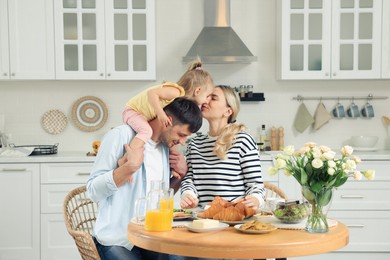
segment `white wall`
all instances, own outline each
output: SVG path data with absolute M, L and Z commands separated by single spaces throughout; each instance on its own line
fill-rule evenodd
M 59 149 L 63 151 L 92 151 L 91 142 L 102 137 L 107 130 L 121 123 L 121 112 L 124 104 L 131 96 L 145 88 L 165 80 L 177 81 L 186 68 L 186 64 L 182 64 L 181 59 L 186 53 L 203 27 L 203 16 L 202 1 L 181 0 L 156 1 L 157 51 L 157 82 L 133 81 L 0 81 L 0 114 L 6 114 L 5 132 L 12 133 L 12 139 L 17 145 L 28 144 L 49 144 L 60 143 Z M 380 119 L 382 115 L 390 116 L 390 99 L 372 101 L 376 116 L 372 119 L 351 119 L 333 120 L 317 131 L 310 129 L 301 134 L 293 130 L 293 122 L 299 103 L 291 99 L 298 94 L 305 96 L 365 96 L 369 93 L 379 96 L 390 96 L 390 80 L 326 81 L 277 81 L 276 76 L 276 52 L 275 1 L 267 0 L 232 0 L 232 27 L 258 58 L 258 62 L 245 65 L 216 65 L 206 64 L 205 68 L 213 75 L 216 84 L 229 84 L 233 86 L 244 84 L 253 84 L 256 92 L 265 92 L 266 102 L 243 103 L 239 121 L 245 122 L 257 138 L 260 124 L 264 124 L 268 127 L 285 127 L 285 144 L 300 146 L 305 142 L 311 141 L 337 148 L 347 141 L 351 135 L 380 135 L 378 147 L 390 149 L 389 127 L 385 126 Z M 108 123 L 97 132 L 83 132 L 74 126 L 70 115 L 73 103 L 79 98 L 88 95 L 97 96 L 105 102 L 109 111 Z M 69 124 L 63 133 L 56 135 L 47 134 L 41 126 L 41 116 L 50 109 L 60 109 L 68 115 Z M 305 103 L 312 114 L 315 110 L 318 101 L 306 101 Z M 323 101 L 329 111 L 337 101 Z M 355 101 L 360 107 L 366 101 Z M 348 105 L 349 101 L 344 101 L 343 105 Z M 206 123 L 202 129 L 207 129 Z

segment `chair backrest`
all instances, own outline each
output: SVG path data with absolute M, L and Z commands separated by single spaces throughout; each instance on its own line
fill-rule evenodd
M 273 184 L 268 182 L 264 182 L 264 186 L 266 193 L 265 198 L 282 198 L 286 200 L 287 200 L 287 196 L 285 194 L 280 188 Z
M 86 187 L 85 185 L 74 189 L 69 192 L 65 198 L 63 206 L 65 223 L 68 232 L 74 239 L 82 259 L 93 260 L 100 260 L 98 252 L 92 237 L 93 227 L 96 220 L 95 212 L 97 211 L 97 204 L 95 203 L 87 197 Z

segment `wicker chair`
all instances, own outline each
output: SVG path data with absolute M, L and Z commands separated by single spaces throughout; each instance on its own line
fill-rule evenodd
M 275 185 L 268 182 L 264 182 L 264 187 L 266 191 L 265 199 L 266 198 L 282 198 L 286 200 L 287 200 L 287 197 L 283 191 Z
M 63 206 L 65 223 L 68 232 L 74 239 L 82 259 L 93 260 L 100 260 L 98 252 L 94 242 L 92 238 L 92 233 L 94 224 L 96 220 L 95 212 L 97 211 L 97 204 L 88 198 L 86 192 L 86 186 L 81 186 L 70 191 L 65 198 Z

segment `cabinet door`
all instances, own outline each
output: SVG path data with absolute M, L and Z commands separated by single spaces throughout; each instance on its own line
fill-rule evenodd
M 39 170 L 39 165 L 33 164 L 0 164 L 0 203 L 1 207 L 0 222 L 0 239 L 1 243 L 0 250 L 0 259 L 18 259 L 22 260 L 29 259 L 40 259 L 40 209 Z
M 278 59 L 280 63 L 280 79 L 326 79 L 330 78 L 330 66 L 331 52 L 330 48 L 331 38 L 331 1 L 325 0 L 310 1 L 288 0 L 280 0 L 278 3 L 279 16 L 277 20 L 281 21 L 279 36 L 280 51 Z
M 53 19 L 53 0 L 14 0 L 8 2 L 9 39 L 10 79 L 54 79 L 54 42 Z
M 41 227 L 42 225 L 41 234 L 41 260 L 64 260 L 66 259 L 71 260 L 82 259 L 77 249 L 75 242 L 71 236 L 67 231 L 64 222 L 64 214 L 41 214 Z
M 105 66 L 105 42 L 104 37 L 105 33 L 104 24 L 104 1 L 90 0 L 92 1 L 79 0 L 75 1 L 71 0 L 64 0 L 60 1 L 54 1 L 55 27 L 56 37 L 56 79 L 105 79 L 106 75 Z
M 332 73 L 331 78 L 338 79 L 380 78 L 381 68 L 381 29 L 382 7 L 382 0 L 367 0 L 363 1 L 357 0 L 338 0 L 332 2 Z
M 8 32 L 8 5 L 7 0 L 0 0 L 0 79 L 9 79 L 9 46 L 8 37 L 9 39 Z
M 382 78 L 390 78 L 390 1 L 383 1 L 382 24 Z
M 107 79 L 156 80 L 155 63 L 155 5 L 154 0 L 139 0 L 137 1 L 105 1 L 106 5 L 105 9 L 106 25 L 106 61 Z

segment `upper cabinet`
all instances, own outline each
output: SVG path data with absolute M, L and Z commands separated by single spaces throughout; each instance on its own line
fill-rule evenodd
M 54 60 L 53 2 L 52 0 L 0 0 L 0 79 L 19 79 L 23 80 L 32 79 L 55 79 Z
M 81 79 L 132 80 L 154 80 L 156 76 L 155 66 L 155 5 L 154 0 L 60 0 L 54 1 L 56 56 L 56 79 Z
M 278 0 L 278 8 L 278 43 L 280 44 L 278 49 L 279 75 L 280 79 L 372 79 L 381 77 L 382 4 L 382 0 Z

